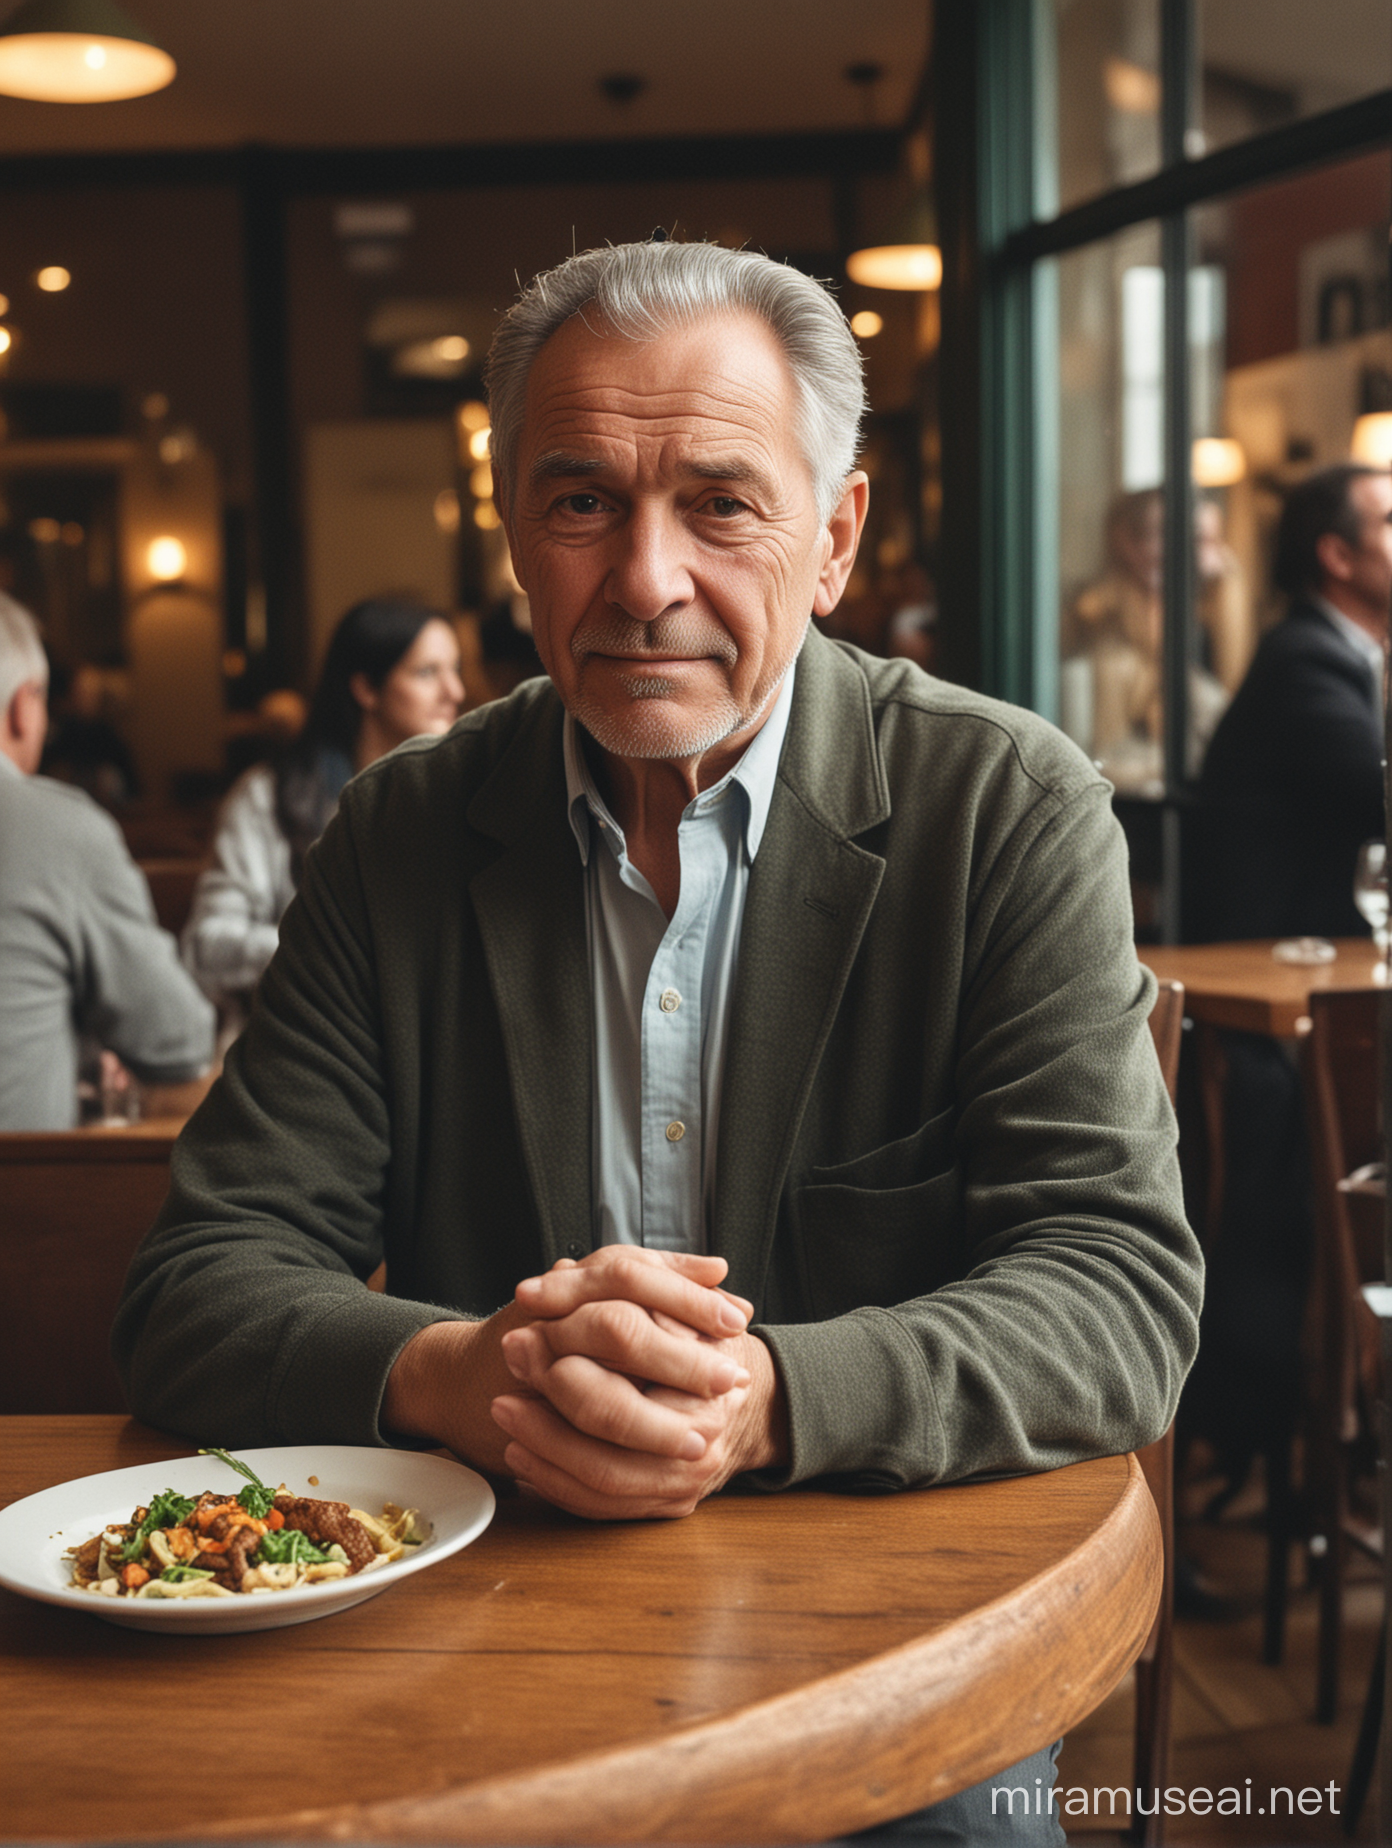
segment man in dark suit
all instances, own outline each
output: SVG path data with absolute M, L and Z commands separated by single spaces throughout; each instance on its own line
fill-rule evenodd
M 1279 527 L 1274 576 L 1291 601 L 1288 617 L 1268 633 L 1209 747 L 1200 785 L 1206 825 L 1194 885 L 1194 935 L 1205 940 L 1361 933 L 1365 928 L 1352 901 L 1352 881 L 1360 842 L 1383 833 L 1382 674 L 1392 593 L 1392 475 L 1350 463 L 1318 472 L 1291 493 Z
M 1359 845 L 1384 831 L 1382 715 L 1384 662 L 1392 594 L 1392 475 L 1348 463 L 1317 472 L 1290 493 L 1278 530 L 1274 577 L 1292 601 L 1286 618 L 1268 633 L 1211 743 L 1202 774 L 1198 846 L 1190 881 L 1192 935 L 1203 941 L 1366 932 L 1351 895 Z M 1233 1032 L 1223 1036 L 1228 1072 L 1225 1090 L 1225 1200 L 1209 1278 L 1201 1355 L 1185 1413 L 1216 1442 L 1231 1480 L 1240 1480 L 1254 1451 L 1266 1452 L 1269 1470 L 1283 1467 L 1297 1395 L 1296 1361 L 1312 1241 L 1303 1101 L 1298 1070 L 1287 1049 L 1267 1037 Z

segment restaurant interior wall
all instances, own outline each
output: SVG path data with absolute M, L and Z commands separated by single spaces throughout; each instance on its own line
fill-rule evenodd
M 304 563 L 317 542 L 306 521 L 324 498 L 305 475 L 317 428 L 401 417 L 446 422 L 459 397 L 479 394 L 478 364 L 519 277 L 589 243 L 667 228 L 767 250 L 837 280 L 846 249 L 898 196 L 899 133 L 871 130 L 840 135 L 573 149 L 402 151 L 368 164 L 355 154 L 254 151 L 189 156 L 36 157 L 13 163 L 0 221 L 11 257 L 13 350 L 0 363 L 16 393 L 32 385 L 105 390 L 109 426 L 134 443 L 188 442 L 220 465 L 224 503 L 225 613 L 221 636 L 232 704 L 251 705 L 272 685 L 308 681 L 345 576 L 317 600 Z M 892 566 L 918 550 L 934 516 L 936 432 L 924 426 L 924 363 L 937 331 L 918 299 L 862 290 L 840 280 L 846 312 L 873 305 L 884 326 L 864 347 L 874 407 L 866 462 L 880 477 L 870 557 Z M 381 314 L 433 302 L 459 306 L 471 350 L 466 371 L 435 399 L 392 404 L 369 331 Z M 349 262 L 340 211 L 386 204 L 409 226 L 384 266 L 368 272 Z M 489 586 L 467 518 L 451 540 L 453 604 L 475 608 Z M 353 589 L 440 592 L 438 571 L 420 584 L 365 556 Z M 96 653 L 116 669 L 127 655 L 129 610 L 107 622 Z M 37 267 L 60 255 L 73 276 L 69 290 L 49 297 L 33 285 Z M 865 578 L 852 600 L 878 644 L 884 610 Z M 464 498 L 459 477 L 431 498 L 437 512 Z M 15 582 L 21 592 L 40 582 L 33 570 Z

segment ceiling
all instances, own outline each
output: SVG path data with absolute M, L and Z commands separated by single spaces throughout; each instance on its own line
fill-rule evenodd
M 0 153 L 228 147 L 251 141 L 295 147 L 527 142 L 787 132 L 898 125 L 911 107 L 927 55 L 931 0 L 705 0 L 695 7 L 662 0 L 385 0 L 124 0 L 128 10 L 176 59 L 179 73 L 171 87 L 151 97 L 100 105 L 41 104 L 0 97 Z M 632 102 L 617 105 L 600 92 L 598 79 L 613 72 L 641 74 L 647 86 Z M 885 74 L 868 97 L 845 79 L 845 67 L 865 60 L 881 64 Z

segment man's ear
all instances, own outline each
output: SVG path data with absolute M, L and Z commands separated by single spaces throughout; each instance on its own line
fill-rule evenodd
M 869 485 L 867 475 L 856 469 L 847 479 L 840 502 L 828 522 L 824 537 L 830 542 L 819 574 L 813 608 L 815 615 L 824 618 L 834 610 L 842 595 L 856 556 L 868 509 Z
M 1348 542 L 1339 534 L 1329 531 L 1321 534 L 1316 542 L 1316 557 L 1325 576 L 1341 582 L 1349 580 L 1353 570 L 1353 552 Z
M 27 681 L 17 688 L 7 705 L 0 714 L 0 749 L 27 774 L 32 774 L 38 768 L 48 727 L 47 696 L 45 687 L 37 681 Z

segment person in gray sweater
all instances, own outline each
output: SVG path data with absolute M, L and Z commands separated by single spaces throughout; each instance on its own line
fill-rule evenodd
M 0 593 L 0 1131 L 64 1130 L 76 1126 L 80 1038 L 86 1034 L 117 1055 L 138 1079 L 155 1084 L 183 1083 L 205 1073 L 213 1055 L 214 1011 L 181 965 L 174 939 L 156 923 L 149 890 L 111 818 L 84 792 L 36 773 L 47 726 L 47 664 L 35 621 L 16 602 Z

